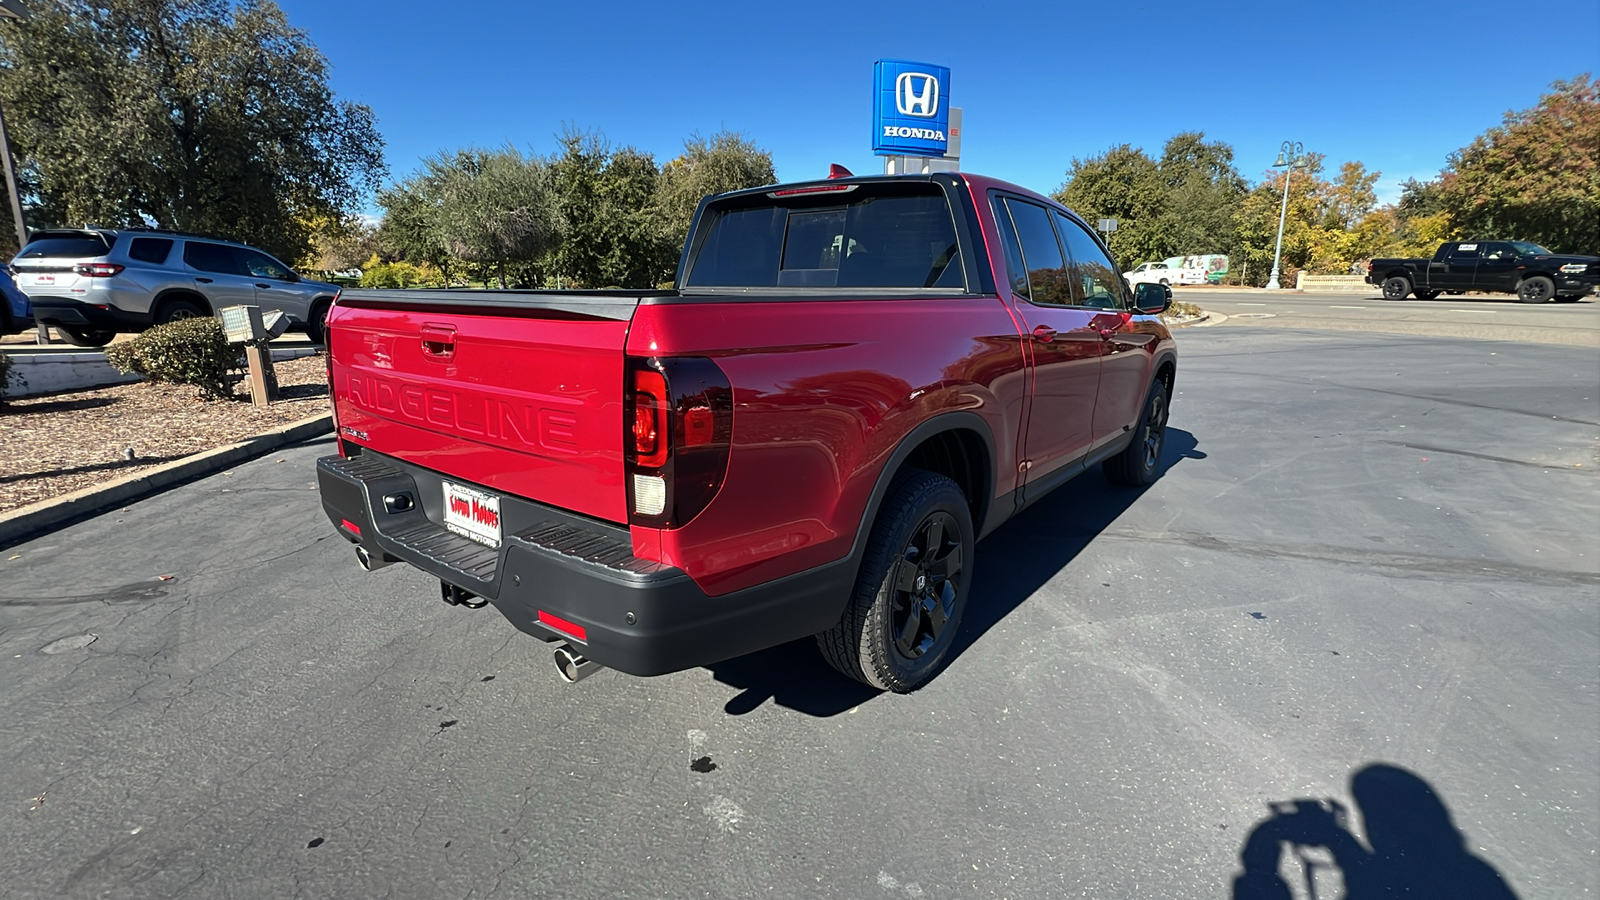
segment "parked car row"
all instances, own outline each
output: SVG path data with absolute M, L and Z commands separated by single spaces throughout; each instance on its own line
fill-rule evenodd
M 255 304 L 265 311 L 281 310 L 316 342 L 323 341 L 323 322 L 339 289 L 337 285 L 303 279 L 292 268 L 260 250 L 239 243 L 180 232 L 145 229 L 53 229 L 36 232 L 11 263 L 17 286 L 30 302 L 33 320 L 56 327 L 70 343 L 80 346 L 104 346 L 119 332 L 133 332 L 180 319 L 214 315 L 221 307 Z

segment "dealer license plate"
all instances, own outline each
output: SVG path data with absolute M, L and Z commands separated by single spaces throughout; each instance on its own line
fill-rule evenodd
M 35 275 L 34 283 L 40 285 L 53 285 L 55 282 L 55 276 L 52 274 Z
M 451 531 L 488 546 L 498 548 L 501 542 L 500 497 L 450 482 L 443 481 L 445 526 Z

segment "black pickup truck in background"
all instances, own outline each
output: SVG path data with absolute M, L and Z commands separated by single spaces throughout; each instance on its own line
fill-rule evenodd
M 1481 292 L 1514 293 L 1524 303 L 1574 302 L 1594 290 L 1600 279 L 1600 257 L 1554 254 L 1539 245 L 1524 241 L 1492 241 L 1445 242 L 1432 258 L 1374 259 L 1368 264 L 1367 283 L 1381 285 L 1384 298 L 1400 301 L 1410 294 L 1427 301 L 1441 294 L 1459 294 L 1471 291 Z

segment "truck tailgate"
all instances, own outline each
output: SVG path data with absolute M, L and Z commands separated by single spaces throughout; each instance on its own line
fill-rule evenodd
M 332 393 L 342 438 L 468 483 L 614 522 L 626 522 L 623 457 L 623 349 L 636 297 L 405 291 L 399 292 L 360 291 L 343 294 L 329 318 Z

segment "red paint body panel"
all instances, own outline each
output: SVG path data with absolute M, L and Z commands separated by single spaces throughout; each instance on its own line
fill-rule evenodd
M 1014 503 L 1023 484 L 1074 467 L 1135 425 L 1159 361 L 1172 349 L 1172 337 L 1157 317 L 1121 312 L 1035 305 L 1013 295 L 987 190 L 1001 189 L 1059 209 L 1040 195 L 992 179 L 963 175 L 953 190 L 970 190 L 972 214 L 998 294 L 906 293 L 875 298 L 810 294 L 787 297 L 698 296 L 644 299 L 630 318 L 471 313 L 471 305 L 445 313 L 376 305 L 336 306 L 331 317 L 333 397 L 342 438 L 423 467 L 499 491 L 613 522 L 628 522 L 624 453 L 627 357 L 706 357 L 722 370 L 734 395 L 731 445 L 721 489 L 704 510 L 679 528 L 630 527 L 633 555 L 680 569 L 713 598 L 848 557 L 887 463 L 912 431 L 941 414 L 973 413 L 987 426 L 993 445 L 990 503 Z M 1055 330 L 1049 341 L 1033 336 L 1039 325 Z
M 351 441 L 351 429 L 368 437 L 355 441 L 406 461 L 494 489 L 615 522 L 626 522 L 622 456 L 623 348 L 628 323 L 608 320 L 566 320 L 335 306 L 328 324 L 338 332 L 333 342 L 333 400 L 344 438 Z M 439 350 L 437 342 L 454 328 L 450 353 Z
M 997 298 L 936 296 L 926 299 L 684 303 L 640 306 L 628 342 L 628 355 L 712 357 L 729 378 L 734 392 L 734 439 L 727 475 L 717 499 L 691 523 L 670 531 L 633 527 L 635 554 L 684 569 L 708 594 L 718 595 L 840 559 L 849 553 L 881 468 L 908 432 L 943 411 L 968 410 L 985 419 L 995 437 L 998 469 L 995 495 L 1006 495 L 1016 487 L 1015 423 L 1020 420 L 1026 387 L 1021 341 L 1010 313 Z

